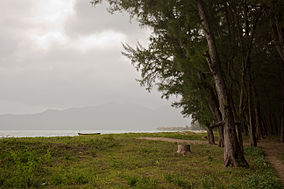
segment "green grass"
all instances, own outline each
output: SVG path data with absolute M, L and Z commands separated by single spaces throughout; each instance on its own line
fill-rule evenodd
M 118 188 L 139 188 L 143 189 L 160 188 L 259 188 L 279 188 L 278 182 L 274 171 L 266 161 L 262 151 L 257 148 L 245 148 L 246 157 L 250 164 L 250 168 L 225 168 L 223 164 L 223 149 L 215 146 L 200 144 L 192 144 L 191 149 L 193 153 L 185 156 L 176 153 L 177 145 L 173 143 L 155 141 L 137 140 L 136 138 L 142 136 L 150 136 L 175 137 L 185 139 L 199 139 L 205 134 L 195 134 L 189 133 L 185 135 L 178 133 L 156 133 L 152 134 L 126 134 L 70 137 L 32 138 L 5 138 L 0 140 L 0 188 Z

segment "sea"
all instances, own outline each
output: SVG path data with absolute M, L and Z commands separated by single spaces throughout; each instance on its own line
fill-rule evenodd
M 152 130 L 145 130 L 147 131 L 141 130 L 0 130 L 0 138 L 11 137 L 47 137 L 66 136 L 78 136 L 78 133 L 92 133 L 111 134 L 130 133 L 151 133 L 164 132 L 166 131 Z M 167 132 L 171 132 L 173 131 L 169 131 Z

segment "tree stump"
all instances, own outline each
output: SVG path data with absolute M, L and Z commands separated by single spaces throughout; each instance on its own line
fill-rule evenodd
M 188 153 L 191 153 L 190 146 L 189 144 L 178 144 L 178 148 L 177 153 L 183 154 L 184 155 Z

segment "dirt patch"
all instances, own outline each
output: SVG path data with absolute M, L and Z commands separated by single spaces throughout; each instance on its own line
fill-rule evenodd
M 208 144 L 208 141 L 192 140 L 176 139 L 172 138 L 158 137 L 140 137 L 136 139 L 148 140 L 159 141 L 163 141 L 175 143 L 179 143 L 194 144 Z
M 277 140 L 263 140 L 257 145 L 260 147 L 264 150 L 266 158 L 272 165 L 275 169 L 277 172 L 282 188 L 284 189 L 284 166 L 278 158 L 276 158 L 280 156 L 280 153 L 284 153 L 284 143 L 282 143 Z

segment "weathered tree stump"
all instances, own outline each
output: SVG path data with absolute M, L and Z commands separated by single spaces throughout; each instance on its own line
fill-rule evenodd
M 184 155 L 188 153 L 191 153 L 190 146 L 189 144 L 178 144 L 178 148 L 177 153 L 183 154 Z

